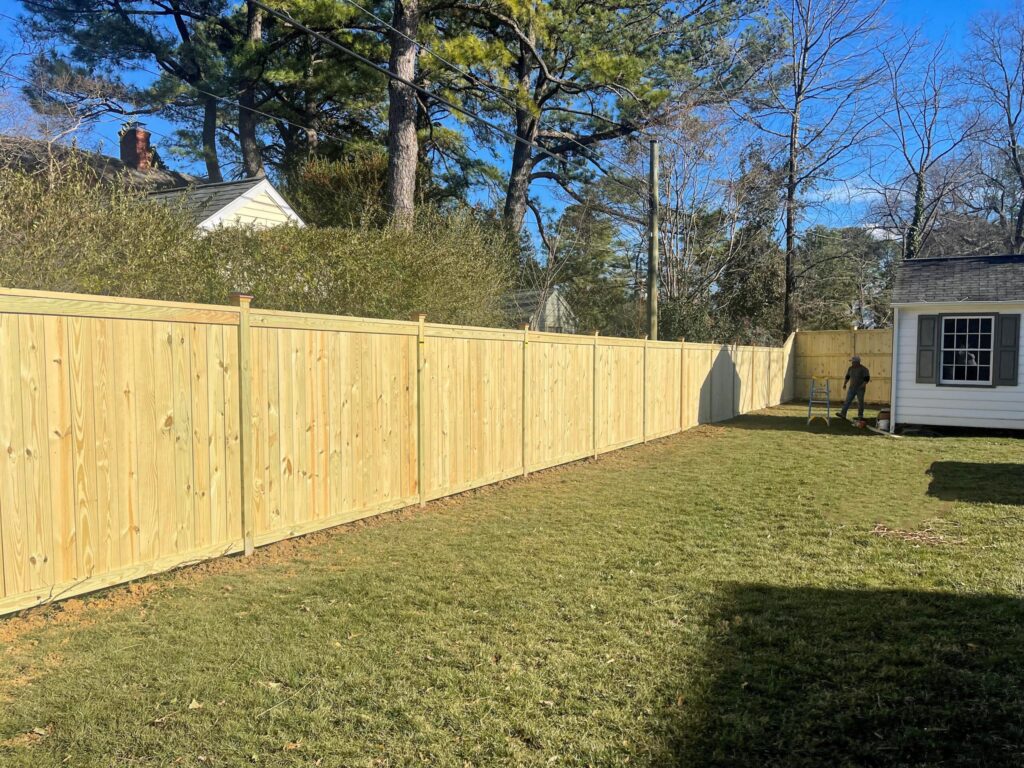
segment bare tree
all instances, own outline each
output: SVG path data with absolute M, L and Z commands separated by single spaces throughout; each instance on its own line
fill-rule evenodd
M 962 76 L 971 89 L 971 101 L 976 109 L 980 126 L 978 142 L 983 153 L 992 158 L 987 167 L 983 161 L 979 170 L 986 178 L 993 193 L 975 201 L 979 213 L 996 218 L 1006 233 L 1006 245 L 1014 253 L 1024 253 L 1024 106 L 1024 7 L 1018 2 L 1010 12 L 1003 14 L 984 14 L 970 25 L 970 48 L 965 58 L 970 63 L 962 68 Z
M 747 118 L 763 133 L 784 143 L 785 182 L 784 229 L 785 274 L 783 334 L 792 331 L 795 314 L 793 302 L 798 276 L 794 266 L 802 212 L 805 206 L 801 193 L 819 183 L 835 180 L 837 168 L 853 148 L 863 141 L 875 126 L 868 103 L 881 79 L 883 69 L 879 60 L 877 35 L 882 21 L 881 4 L 878 0 L 781 0 L 775 5 L 783 22 L 784 63 L 763 91 L 750 101 Z
M 958 90 L 954 71 L 947 60 L 945 41 L 930 45 L 915 33 L 906 36 L 900 48 L 884 52 L 885 83 L 888 106 L 880 116 L 884 129 L 881 140 L 884 153 L 880 165 L 884 176 L 876 181 L 880 194 L 880 203 L 877 207 L 883 229 L 902 240 L 902 258 L 913 259 L 921 254 L 939 217 L 940 210 L 964 183 L 969 154 L 961 151 L 974 132 L 978 119 L 962 116 L 963 99 Z

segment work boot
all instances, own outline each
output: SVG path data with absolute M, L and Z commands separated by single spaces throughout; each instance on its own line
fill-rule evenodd
M 836 418 L 846 421 L 847 417 L 845 412 L 840 412 L 836 414 Z

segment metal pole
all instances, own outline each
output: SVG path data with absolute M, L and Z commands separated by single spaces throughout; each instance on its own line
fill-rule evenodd
M 659 147 L 657 139 L 651 139 L 650 144 L 650 173 L 649 188 L 650 194 L 649 209 L 650 213 L 649 222 L 649 250 L 647 287 L 648 295 L 648 338 L 652 340 L 658 340 L 659 244 L 659 202 L 658 161 Z

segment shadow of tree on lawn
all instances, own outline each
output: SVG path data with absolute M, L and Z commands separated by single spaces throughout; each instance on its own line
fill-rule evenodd
M 717 614 L 706 686 L 685 704 L 683 717 L 673 726 L 672 765 L 740 768 L 850 766 L 1024 766 L 1024 600 L 996 596 L 969 596 L 913 591 L 866 591 L 738 585 L 728 586 Z M 681 692 L 666 691 L 673 701 Z

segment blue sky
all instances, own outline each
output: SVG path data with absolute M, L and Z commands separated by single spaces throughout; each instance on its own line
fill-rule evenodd
M 962 49 L 968 21 L 984 10 L 1006 10 L 1014 0 L 888 0 L 886 7 L 887 14 L 895 24 L 911 27 L 920 26 L 929 38 L 936 39 L 946 35 L 951 51 Z M 116 153 L 118 129 L 122 120 L 114 115 L 96 127 L 83 143 L 96 147 L 101 147 L 108 153 Z M 0 0 L 0 38 L 8 49 L 16 47 L 10 18 L 22 13 L 21 4 L 15 0 Z M 862 203 L 837 201 L 826 213 L 823 223 L 838 223 L 835 219 L 847 219 L 858 216 Z M 170 143 L 173 126 L 157 118 L 147 118 L 146 123 L 153 133 L 156 145 L 166 147 Z M 202 173 L 202 166 L 194 164 L 190 166 L 183 161 L 178 161 L 180 170 Z M 546 205 L 555 202 L 552 196 L 543 192 L 539 196 Z

